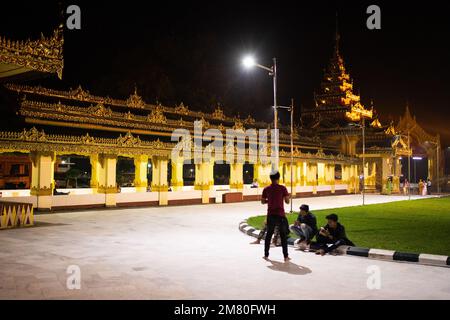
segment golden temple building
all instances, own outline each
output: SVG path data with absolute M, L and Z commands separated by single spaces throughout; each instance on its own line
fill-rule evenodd
M 61 78 L 63 73 L 62 30 L 58 29 L 52 37 L 33 41 L 13 41 L 0 37 L 0 76 L 2 94 L 8 97 L 10 104 L 2 106 L 15 114 L 16 122 L 12 123 L 9 129 L 0 131 L 0 157 L 29 157 L 31 164 L 29 189 L 4 190 L 2 196 L 11 201 L 31 202 L 40 210 L 53 210 L 69 208 L 140 205 L 166 205 L 222 202 L 227 193 L 240 193 L 240 200 L 257 200 L 264 186 L 269 184 L 270 163 L 250 163 L 247 153 L 243 161 L 224 165 L 229 169 L 228 184 L 214 184 L 216 163 L 212 157 L 194 165 L 188 162 L 194 157 L 172 159 L 171 153 L 176 143 L 170 140 L 174 129 L 183 128 L 194 134 L 194 121 L 201 121 L 204 129 L 214 128 L 224 133 L 226 129 L 244 130 L 251 129 L 271 129 L 271 124 L 253 119 L 227 115 L 221 106 L 213 107 L 209 113 L 196 111 L 181 103 L 175 106 L 148 103 L 140 96 L 138 88 L 122 99 L 98 96 L 82 88 L 63 90 L 28 85 L 16 79 L 16 75 L 33 72 L 54 74 Z M 280 126 L 280 163 L 281 183 L 290 185 L 292 175 L 293 195 L 297 197 L 318 195 L 356 193 L 361 191 L 361 174 L 364 169 L 365 190 L 375 192 L 387 192 L 388 179 L 392 180 L 392 192 L 399 192 L 401 171 L 400 157 L 412 154 L 403 135 L 408 129 L 413 138 L 439 143 L 439 138 L 426 134 L 408 112 L 397 125 L 383 126 L 373 107 L 364 107 L 359 95 L 354 93 L 353 82 L 346 70 L 339 49 L 339 38 L 337 34 L 335 50 L 320 88 L 320 93 L 315 94 L 315 107 L 302 111 L 301 124 L 294 132 L 293 163 L 291 167 L 290 132 L 288 127 Z M 78 156 L 88 158 L 91 167 L 89 188 L 71 189 L 69 194 L 60 194 L 55 182 L 55 164 L 63 156 Z M 118 160 L 123 158 L 132 160 L 134 167 L 134 178 L 130 187 L 119 187 L 117 173 Z M 365 161 L 362 165 L 361 128 L 351 124 L 365 124 L 366 136 Z M 433 159 L 430 155 L 430 175 L 435 169 Z M 193 177 L 193 186 L 187 183 L 189 172 Z M 254 183 L 243 179 L 246 172 Z

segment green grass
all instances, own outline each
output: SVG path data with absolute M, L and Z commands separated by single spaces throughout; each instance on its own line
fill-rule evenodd
M 325 216 L 331 213 L 338 213 L 340 222 L 346 227 L 347 236 L 358 246 L 362 247 L 387 249 L 405 252 L 450 255 L 450 197 L 407 201 L 401 201 L 381 204 L 312 211 L 316 215 L 319 227 L 326 224 Z M 265 215 L 248 218 L 248 224 L 261 230 L 265 219 Z M 295 221 L 297 214 L 287 214 L 290 225 Z

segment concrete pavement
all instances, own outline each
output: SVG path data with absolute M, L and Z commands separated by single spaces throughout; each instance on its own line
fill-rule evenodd
M 263 261 L 263 245 L 249 245 L 251 238 L 238 231 L 238 223 L 249 216 L 265 213 L 265 207 L 255 201 L 242 203 L 169 207 L 134 208 L 111 210 L 98 210 L 39 215 L 35 218 L 39 225 L 33 228 L 5 230 L 0 232 L 0 299 L 9 299 L 184 299 L 450 299 L 450 269 L 404 263 L 385 262 L 350 256 L 317 256 L 313 254 L 291 250 L 292 261 L 288 264 L 281 263 L 282 259 L 281 248 L 272 248 L 271 253 L 272 262 Z M 361 196 L 348 195 L 293 200 L 296 209 L 302 202 L 308 202 L 313 210 L 318 209 L 360 204 Z M 72 265 L 79 266 L 81 273 L 81 289 L 69 290 L 66 285 L 68 277 L 67 268 Z M 377 203 L 405 199 L 399 196 L 367 195 L 367 203 Z M 380 289 L 368 289 L 369 271 L 380 272 Z

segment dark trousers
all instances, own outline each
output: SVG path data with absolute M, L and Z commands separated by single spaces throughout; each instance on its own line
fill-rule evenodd
M 342 245 L 354 245 L 349 243 L 352 243 L 346 239 L 332 240 L 326 237 L 319 234 L 316 236 L 317 240 L 317 244 L 319 248 L 319 249 L 323 249 L 326 253 L 328 253 L 332 251 Z M 328 244 L 332 244 L 329 247 Z
M 287 218 L 276 215 L 267 215 L 267 231 L 265 239 L 265 256 L 268 257 L 269 253 L 270 245 L 273 233 L 274 233 L 275 227 L 279 227 L 282 248 L 283 254 L 285 258 L 288 257 L 287 236 L 289 231 L 288 226 Z

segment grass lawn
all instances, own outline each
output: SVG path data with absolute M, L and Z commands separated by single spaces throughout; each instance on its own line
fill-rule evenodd
M 316 215 L 319 227 L 326 224 L 325 216 L 331 213 L 337 213 L 340 221 L 346 228 L 347 236 L 358 246 L 362 247 L 387 249 L 405 252 L 450 255 L 450 197 L 440 198 L 394 202 L 381 204 L 312 211 Z M 248 218 L 248 224 L 261 230 L 265 219 L 265 215 Z M 297 214 L 287 214 L 290 225 L 295 221 Z

